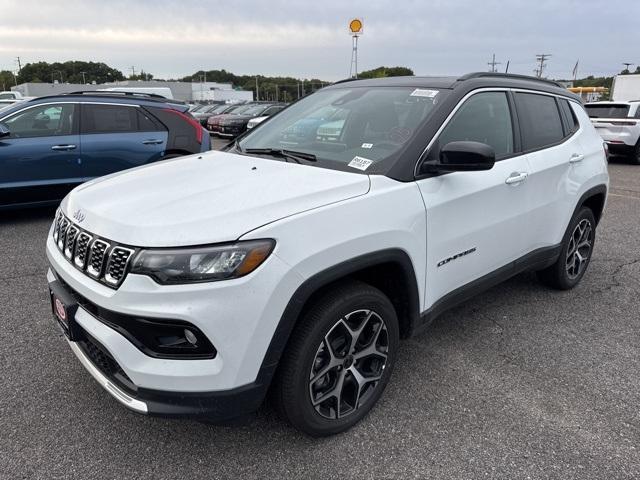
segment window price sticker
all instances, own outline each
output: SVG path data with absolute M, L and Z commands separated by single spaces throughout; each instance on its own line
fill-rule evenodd
M 362 157 L 356 156 L 350 161 L 351 162 L 347 165 L 350 167 L 364 171 L 373 163 L 373 161 Z

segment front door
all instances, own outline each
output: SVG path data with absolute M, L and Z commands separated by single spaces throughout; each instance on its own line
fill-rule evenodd
M 19 205 L 25 203 L 47 202 L 60 200 L 74 187 L 83 181 L 80 154 L 80 141 L 77 129 L 77 105 L 69 103 L 35 105 L 21 110 L 2 120 L 10 131 L 9 136 L 0 138 L 0 205 Z
M 496 152 L 496 165 L 489 171 L 455 172 L 417 181 L 426 206 L 427 234 L 426 309 L 448 294 L 502 268 L 508 269 L 511 262 L 526 253 L 526 219 L 523 214 L 526 210 L 527 197 L 525 187 L 529 170 L 526 157 L 516 153 L 514 132 L 508 91 L 484 91 L 472 95 L 464 101 L 430 148 L 429 158 L 436 159 L 441 147 L 452 141 L 475 141 L 490 145 Z

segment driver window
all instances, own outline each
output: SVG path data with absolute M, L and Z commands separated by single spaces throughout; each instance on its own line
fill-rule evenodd
M 473 95 L 463 104 L 439 136 L 436 146 L 432 151 L 436 156 L 442 146 L 454 141 L 473 141 L 486 144 L 494 148 L 497 160 L 514 152 L 513 131 L 510 112 L 506 92 L 484 92 Z
M 73 104 L 49 105 L 34 106 L 21 112 L 4 121 L 11 133 L 9 138 L 27 138 L 68 135 L 72 134 L 73 118 L 75 109 Z

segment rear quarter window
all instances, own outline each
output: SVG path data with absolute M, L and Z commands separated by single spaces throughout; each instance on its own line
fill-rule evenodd
M 557 103 L 555 97 L 547 95 L 524 93 L 516 93 L 515 98 L 516 106 L 522 134 L 523 150 L 528 151 L 539 149 L 561 142 L 564 137 L 563 125 Z
M 559 99 L 561 110 L 564 116 L 568 131 L 567 134 L 569 135 L 575 133 L 579 128 L 579 122 L 571 106 L 569 101 L 564 99 Z

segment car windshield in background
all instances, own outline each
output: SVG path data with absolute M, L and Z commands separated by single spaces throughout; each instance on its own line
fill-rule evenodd
M 242 112 L 243 115 L 246 115 L 255 116 L 261 113 L 269 107 L 271 105 L 253 105 Z
M 417 131 L 446 92 L 435 89 L 410 87 L 346 87 L 318 91 L 285 109 L 259 129 L 254 130 L 239 142 L 240 149 L 250 154 L 257 154 L 284 150 L 302 155 L 293 160 L 305 163 L 305 158 L 318 166 L 343 170 L 382 173 L 392 164 L 386 161 L 411 141 Z M 282 159 L 292 158 L 280 155 Z
M 585 105 L 586 110 L 590 118 L 627 118 L 629 111 L 629 105 L 621 104 L 616 105 L 612 104 L 606 105 Z

